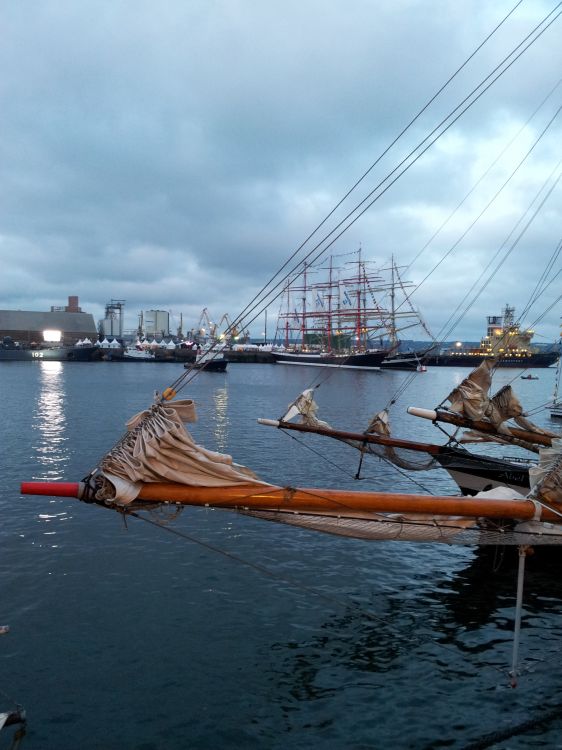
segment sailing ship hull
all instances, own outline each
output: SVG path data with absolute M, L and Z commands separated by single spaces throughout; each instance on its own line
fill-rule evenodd
M 513 463 L 506 460 L 492 458 L 473 454 L 461 449 L 449 448 L 435 455 L 435 459 L 450 475 L 460 489 L 463 495 L 472 495 L 498 487 L 507 487 L 523 494 L 527 494 L 530 490 L 529 477 L 529 465 Z
M 388 352 L 384 350 L 378 351 L 379 350 L 347 355 L 339 354 L 316 354 L 301 352 L 284 353 L 274 352 L 273 357 L 277 364 L 301 365 L 323 367 L 335 367 L 349 369 L 362 369 L 377 370 L 381 369 L 381 365 Z
M 497 366 L 501 368 L 504 367 L 524 369 L 529 368 L 546 368 L 556 363 L 559 355 L 557 351 L 552 352 L 540 352 L 524 356 L 514 356 L 504 355 L 497 358 Z M 478 353 L 452 353 L 440 355 L 424 357 L 424 364 L 434 366 L 451 366 L 470 367 L 474 368 L 480 365 L 488 356 Z

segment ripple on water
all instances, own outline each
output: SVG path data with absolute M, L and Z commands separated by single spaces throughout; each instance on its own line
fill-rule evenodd
M 114 512 L 64 499 L 19 497 L 19 481 L 30 479 L 80 480 L 121 435 L 127 418 L 149 405 L 154 392 L 178 377 L 178 366 L 61 363 L 14 364 L 0 369 L 0 385 L 13 396 L 5 402 L 0 449 L 4 480 L 0 490 L 2 512 L 0 578 L 3 619 L 12 629 L 2 640 L 2 688 L 24 704 L 30 718 L 26 741 L 30 748 L 74 748 L 79 736 L 81 747 L 254 748 L 462 748 L 493 730 L 544 716 L 559 692 L 561 582 L 557 566 L 528 570 L 521 644 L 523 670 L 517 690 L 508 688 L 515 585 L 515 567 L 482 550 L 347 540 L 206 509 L 186 510 L 169 523 L 172 528 L 214 547 L 223 554 Z M 194 438 L 213 449 L 225 450 L 272 482 L 309 485 L 413 490 L 406 476 L 377 460 L 365 464 L 361 484 L 353 480 L 358 461 L 347 446 L 293 438 L 255 423 L 257 417 L 278 417 L 315 375 L 305 369 L 233 364 L 224 378 L 196 378 L 187 394 L 198 401 L 200 419 L 193 427 Z M 337 426 L 363 429 L 372 414 L 385 405 L 405 376 L 401 373 L 339 373 L 319 387 L 320 416 Z M 438 441 L 439 437 L 431 423 L 419 424 L 405 413 L 406 405 L 432 406 L 440 402 L 459 373 L 431 369 L 400 400 L 394 417 L 396 435 Z M 551 721 L 512 738 L 503 748 L 556 747 L 561 721 Z M 437 472 L 417 475 L 417 482 L 433 491 L 452 491 L 449 477 Z M 535 400 L 546 399 L 547 378 L 536 381 Z M 507 381 L 503 372 L 496 387 Z

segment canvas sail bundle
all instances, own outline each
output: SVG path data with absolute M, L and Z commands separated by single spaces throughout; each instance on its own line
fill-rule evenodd
M 562 439 L 553 439 L 551 448 L 541 448 L 539 462 L 537 466 L 530 469 L 529 473 L 531 488 L 531 496 L 550 505 L 558 505 L 562 508 Z
M 400 467 L 412 471 L 423 471 L 439 467 L 438 463 L 431 457 L 422 458 L 415 451 L 388 445 L 369 443 L 363 443 L 359 440 L 342 440 L 348 444 L 366 453 L 383 458 Z M 302 392 L 293 403 L 289 405 L 288 410 L 281 420 L 285 424 L 295 417 L 299 418 L 300 423 L 311 428 L 320 428 L 332 430 L 332 426 L 316 417 L 319 409 L 314 399 L 314 387 Z M 366 435 L 376 435 L 387 439 L 391 436 L 389 411 L 385 409 L 375 414 L 365 432 Z
M 476 430 L 471 430 L 464 433 L 460 441 L 464 443 L 473 442 L 489 441 L 502 442 L 502 434 L 510 438 L 510 443 L 519 445 L 530 450 L 535 450 L 534 446 L 524 441 L 514 441 L 513 435 L 506 421 L 512 418 L 519 427 L 529 432 L 543 435 L 556 436 L 556 434 L 540 428 L 526 418 L 521 404 L 510 386 L 506 386 L 499 390 L 493 397 L 489 396 L 492 380 L 491 375 L 495 365 L 494 359 L 489 358 L 473 371 L 448 395 L 447 399 L 450 403 L 450 411 L 465 417 L 473 421 L 482 421 L 490 423 L 498 434 L 494 435 L 485 434 Z
M 138 495 L 144 483 L 169 482 L 191 486 L 220 487 L 245 484 L 263 484 L 250 469 L 234 463 L 231 456 L 209 450 L 197 444 L 184 426 L 184 422 L 195 422 L 197 418 L 194 401 L 188 399 L 167 403 L 156 403 L 151 408 L 136 415 L 127 422 L 127 433 L 122 439 L 103 459 L 96 474 L 96 499 L 106 502 L 111 501 L 123 505 L 131 503 Z
M 261 519 L 298 526 L 311 530 L 361 539 L 436 542 L 451 544 L 492 544 L 513 545 L 562 544 L 562 468 L 562 440 L 549 441 L 549 447 L 543 450 L 531 495 L 520 494 L 512 488 L 500 487 L 478 493 L 472 500 L 443 497 L 401 495 L 396 493 L 354 492 L 340 490 L 280 487 L 263 482 L 250 470 L 233 462 L 231 456 L 208 450 L 197 444 L 183 423 L 196 421 L 195 405 L 190 399 L 171 402 L 157 402 L 149 409 L 134 416 L 127 424 L 127 433 L 105 457 L 90 477 L 70 489 L 64 485 L 61 489 L 62 494 L 126 509 L 133 501 L 214 507 L 244 513 Z M 342 433 L 318 419 L 313 389 L 308 389 L 291 404 L 283 420 L 264 422 L 287 428 L 287 419 L 298 417 L 322 434 L 329 433 L 363 451 L 371 450 L 370 440 L 376 435 L 382 442 L 374 447 L 386 453 L 387 448 L 406 442 L 384 437 L 390 434 L 388 415 L 384 410 L 375 416 L 364 434 Z M 456 390 L 484 389 L 475 379 Z M 499 419 L 521 408 L 503 405 Z M 440 447 L 419 444 L 417 450 L 440 452 Z M 476 406 L 482 415 L 496 412 Z M 405 447 L 417 445 L 408 441 Z
M 424 471 L 436 468 L 440 465 L 430 456 L 423 458 L 418 454 L 413 451 L 386 445 L 369 444 L 366 449 L 369 453 L 385 459 L 397 466 L 406 470 L 413 471 Z M 390 418 L 387 408 L 376 414 L 372 419 L 366 431 L 367 434 L 376 435 L 389 438 L 391 437 Z
M 210 451 L 197 445 L 184 426 L 184 421 L 195 421 L 195 408 L 191 400 L 158 404 L 130 419 L 127 433 L 83 483 L 61 484 L 60 496 L 71 496 L 126 510 L 136 498 L 149 511 L 155 502 L 221 508 L 276 522 L 331 534 L 368 540 L 396 540 L 468 545 L 481 544 L 521 545 L 562 544 L 562 510 L 560 440 L 555 452 L 550 450 L 544 456 L 545 473 L 534 490 L 535 496 L 526 497 L 509 488 L 502 487 L 477 494 L 474 498 L 423 496 L 308 488 L 278 487 L 261 481 L 249 469 L 235 464 L 230 456 Z M 39 482 L 37 487 L 21 485 L 23 494 L 53 494 L 54 485 Z M 306 395 L 307 410 L 315 416 L 311 394 Z

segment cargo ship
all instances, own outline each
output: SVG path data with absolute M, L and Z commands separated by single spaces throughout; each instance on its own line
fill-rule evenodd
M 423 356 L 424 364 L 434 366 L 446 366 L 477 367 L 485 358 L 497 358 L 497 367 L 507 367 L 524 369 L 529 368 L 543 368 L 551 366 L 558 360 L 560 353 L 559 349 L 542 351 L 530 345 L 534 334 L 533 330 L 521 330 L 519 324 L 515 322 L 515 308 L 510 306 L 506 305 L 501 316 L 487 316 L 487 334 L 482 338 L 479 347 L 465 349 L 462 344 L 458 344 L 455 348 L 444 350 L 437 354 L 427 354 Z

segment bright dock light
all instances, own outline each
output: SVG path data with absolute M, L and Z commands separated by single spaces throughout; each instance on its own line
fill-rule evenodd
M 62 336 L 62 332 L 59 330 L 49 329 L 43 331 L 43 338 L 45 342 L 52 343 L 60 343 Z

